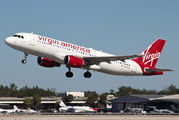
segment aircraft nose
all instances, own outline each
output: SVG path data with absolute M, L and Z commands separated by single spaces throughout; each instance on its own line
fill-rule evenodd
M 5 43 L 8 45 L 11 45 L 12 43 L 12 39 L 11 41 L 10 37 L 9 37 L 5 39 Z

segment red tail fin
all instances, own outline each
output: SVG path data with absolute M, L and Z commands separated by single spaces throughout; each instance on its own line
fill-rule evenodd
M 144 56 L 135 59 L 135 61 L 139 63 L 143 63 L 145 66 L 154 67 L 155 67 L 156 64 L 160 55 L 164 45 L 166 41 L 161 39 L 159 39 L 157 40 L 153 43 L 145 50 L 140 54 Z

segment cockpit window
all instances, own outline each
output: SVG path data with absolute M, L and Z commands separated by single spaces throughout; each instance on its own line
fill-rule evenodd
M 16 37 L 24 39 L 24 36 L 18 35 L 13 35 L 13 37 Z

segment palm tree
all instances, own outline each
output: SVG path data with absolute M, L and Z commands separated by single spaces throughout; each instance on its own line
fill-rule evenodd
M 24 104 L 29 108 L 31 107 L 29 106 L 33 103 L 32 102 L 31 98 L 25 98 L 24 100 Z
M 41 107 L 41 97 L 37 94 L 36 93 L 33 97 L 34 105 L 36 111 L 37 109 L 38 111 L 39 107 Z

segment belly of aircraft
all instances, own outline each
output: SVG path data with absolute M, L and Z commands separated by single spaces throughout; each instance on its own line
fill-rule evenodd
M 142 71 L 137 69 L 135 70 L 137 71 L 133 71 L 133 67 L 132 65 L 128 66 L 130 65 L 119 64 L 114 62 L 115 63 L 108 64 L 110 63 L 101 63 L 101 65 L 98 65 L 102 68 L 101 69 L 97 71 L 101 72 L 114 75 L 118 75 L 131 76 L 138 76 L 142 75 Z

